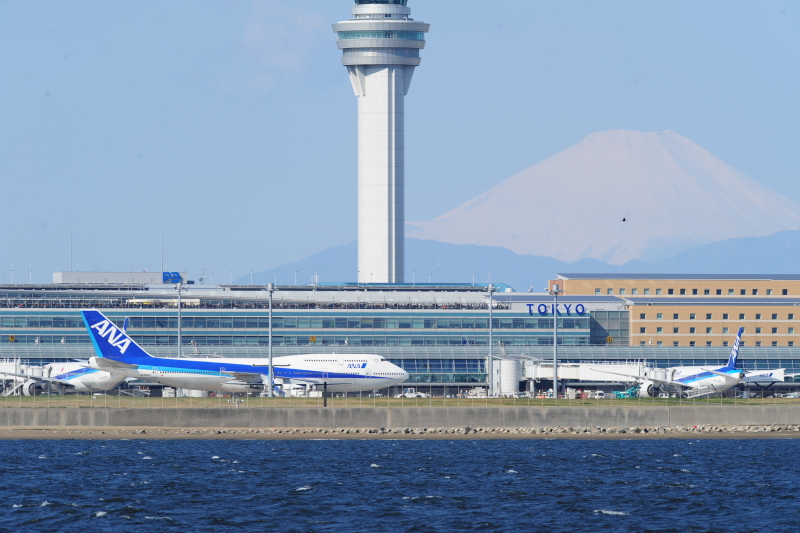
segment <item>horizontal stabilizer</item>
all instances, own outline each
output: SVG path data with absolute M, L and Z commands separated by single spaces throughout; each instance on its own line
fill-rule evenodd
M 709 369 L 703 368 L 702 369 L 703 371 L 708 372 L 712 374 L 726 378 L 736 377 L 736 374 L 725 373 Z
M 113 372 L 114 370 L 137 369 L 139 365 L 135 365 L 112 359 L 95 357 L 91 361 L 90 365 L 82 365 L 87 368 L 91 368 Z

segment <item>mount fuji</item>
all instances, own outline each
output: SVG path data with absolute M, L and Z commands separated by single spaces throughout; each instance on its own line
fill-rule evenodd
M 637 260 L 655 262 L 695 248 L 730 239 L 767 236 L 783 231 L 800 229 L 800 205 L 739 172 L 690 140 L 674 132 L 642 132 L 618 130 L 594 133 L 572 147 L 506 180 L 472 200 L 432 220 L 407 223 L 406 237 L 414 239 L 431 240 L 454 244 L 502 247 L 521 255 L 541 256 L 568 262 L 595 259 L 614 266 Z

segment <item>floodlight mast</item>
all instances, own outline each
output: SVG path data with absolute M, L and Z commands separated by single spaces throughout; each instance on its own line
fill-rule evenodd
M 178 310 L 178 358 L 182 357 L 182 293 L 184 289 L 182 275 L 180 281 L 176 284 L 176 288 L 178 296 L 177 308 Z
M 557 375 L 558 363 L 558 295 L 564 292 L 559 285 L 553 285 L 552 288 L 548 292 L 554 297 L 553 314 L 554 325 L 553 330 L 553 341 L 554 345 L 553 356 L 553 363 L 554 367 L 553 370 L 553 385 L 554 399 L 558 401 L 558 379 Z
M 489 396 L 493 398 L 494 392 L 494 368 L 493 345 L 493 293 L 496 289 L 493 284 L 489 284 L 487 289 L 489 296 L 489 355 L 488 360 L 489 392 Z
M 268 397 L 274 397 L 273 384 L 273 294 L 275 290 L 275 286 L 272 282 L 267 285 L 267 290 L 269 294 L 269 312 L 268 345 L 269 370 L 268 383 Z

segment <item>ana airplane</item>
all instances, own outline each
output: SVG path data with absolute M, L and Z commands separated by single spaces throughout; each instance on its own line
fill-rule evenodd
M 43 366 L 41 376 L 11 373 L 0 373 L 0 380 L 4 376 L 25 380 L 20 389 L 25 396 L 32 396 L 46 390 L 50 391 L 61 392 L 68 388 L 80 392 L 105 391 L 115 388 L 127 377 L 121 373 L 114 373 L 93 368 L 88 368 L 86 362 L 70 362 L 68 363 L 53 363 Z
M 189 358 L 154 358 L 133 341 L 124 330 L 119 329 L 98 310 L 82 310 L 82 315 L 97 355 L 89 360 L 88 365 L 93 368 L 121 374 L 169 386 L 196 390 L 226 392 L 245 392 L 265 389 L 269 382 L 268 360 L 244 358 L 215 358 L 211 359 Z M 273 385 L 277 382 L 288 385 L 323 386 L 334 392 L 349 391 L 378 390 L 404 382 L 409 377 L 407 372 L 377 355 L 355 354 L 346 355 L 328 354 L 315 354 L 274 358 Z
M 743 380 L 742 384 L 746 386 L 755 386 L 763 388 L 768 388 L 773 386 L 778 383 L 782 383 L 785 381 L 785 377 L 790 377 L 793 375 L 786 376 L 785 369 L 766 370 L 759 370 L 746 372 L 746 376 Z
M 739 384 L 746 376 L 745 372 L 737 367 L 739 347 L 744 328 L 742 326 L 738 331 L 729 359 L 726 365 L 720 368 L 713 369 L 702 367 L 675 367 L 667 368 L 664 372 L 664 376 L 655 377 L 655 371 L 645 376 L 622 374 L 596 369 L 601 372 L 632 378 L 640 384 L 639 392 L 640 396 L 647 396 L 656 397 L 663 388 L 673 387 L 682 390 L 694 390 L 699 393 L 710 394 L 722 392 Z

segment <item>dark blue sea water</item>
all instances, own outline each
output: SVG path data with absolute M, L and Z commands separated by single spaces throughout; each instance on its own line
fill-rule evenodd
M 284 532 L 399 531 L 538 531 L 779 532 L 800 530 L 800 440 L 542 441 L 131 441 L 0 441 L 0 532 L 39 531 L 279 531 Z

